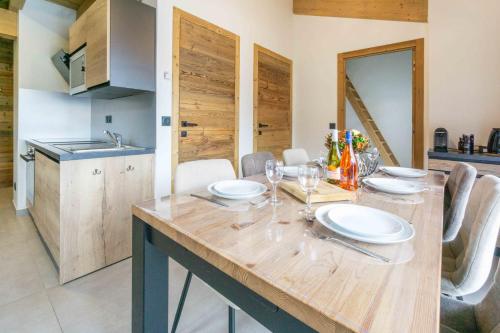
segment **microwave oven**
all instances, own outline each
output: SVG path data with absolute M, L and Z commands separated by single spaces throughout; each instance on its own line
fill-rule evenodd
M 70 56 L 69 67 L 69 81 L 70 87 L 69 91 L 70 95 L 78 94 L 87 90 L 86 81 L 86 47 L 82 48 Z

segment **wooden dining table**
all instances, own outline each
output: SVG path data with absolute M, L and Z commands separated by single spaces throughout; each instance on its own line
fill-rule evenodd
M 359 188 L 354 199 L 355 204 L 377 208 L 401 216 L 413 226 L 415 234 L 411 240 L 394 245 L 376 245 L 346 240 L 390 258 L 390 264 L 380 261 L 344 246 L 338 242 L 321 239 L 320 234 L 331 235 L 330 231 L 316 222 L 306 222 L 299 212 L 305 205 L 284 191 L 279 191 L 280 205 L 243 203 L 234 207 L 222 207 L 213 203 L 186 195 L 173 195 L 133 206 L 133 259 L 132 324 L 133 332 L 168 332 L 168 258 L 176 261 L 273 332 L 407 332 L 430 333 L 439 331 L 439 315 L 444 174 L 431 172 L 425 177 L 417 180 L 426 184 L 425 192 L 408 196 L 383 194 Z M 257 176 L 252 179 L 265 183 L 265 176 Z

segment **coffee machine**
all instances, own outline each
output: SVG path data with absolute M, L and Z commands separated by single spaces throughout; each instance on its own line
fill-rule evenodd
M 444 128 L 437 128 L 434 132 L 434 151 L 437 152 L 448 152 L 448 133 L 446 129 Z
M 488 142 L 487 149 L 488 153 L 500 154 L 500 128 L 493 128 L 490 134 Z

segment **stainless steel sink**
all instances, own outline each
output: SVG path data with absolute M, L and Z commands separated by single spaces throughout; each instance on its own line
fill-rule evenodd
M 83 153 L 96 152 L 113 151 L 136 150 L 142 150 L 146 148 L 127 145 L 122 145 L 121 147 L 117 147 L 115 144 L 106 142 L 77 142 L 79 143 L 71 142 L 73 143 L 68 143 L 54 144 L 53 146 L 59 149 L 72 153 Z

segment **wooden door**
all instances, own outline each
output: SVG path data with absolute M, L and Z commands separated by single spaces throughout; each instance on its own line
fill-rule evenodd
M 239 97 L 239 36 L 175 8 L 174 13 L 174 41 L 173 60 L 174 64 L 173 85 L 173 173 L 178 163 L 202 159 L 224 158 L 231 161 L 237 171 L 238 165 L 238 147 L 239 131 L 238 127 Z
M 256 44 L 254 47 L 254 152 L 270 151 L 278 158 L 282 158 L 282 154 L 283 150 L 291 147 L 292 141 L 292 61 L 282 56 L 264 48 Z

